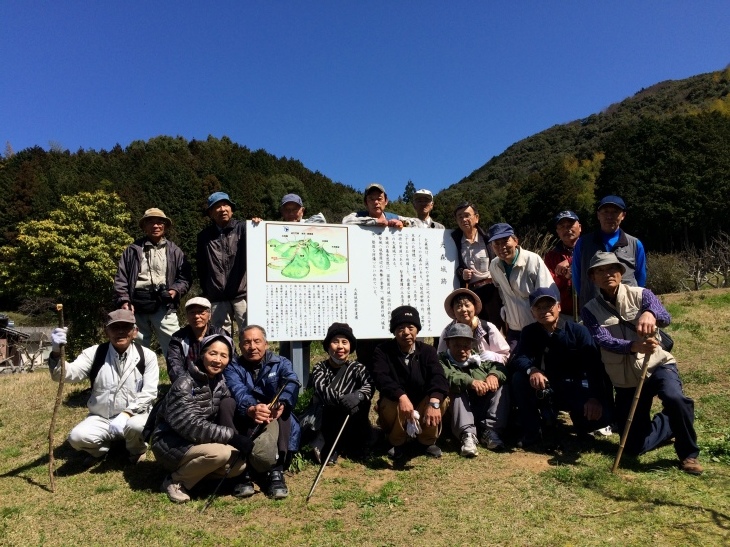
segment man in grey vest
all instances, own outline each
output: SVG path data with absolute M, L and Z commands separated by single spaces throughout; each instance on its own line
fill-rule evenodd
M 613 252 L 626 270 L 622 280 L 625 285 L 642 287 L 646 284 L 646 258 L 643 246 L 640 240 L 624 232 L 620 226 L 626 215 L 626 204 L 620 196 L 610 195 L 600 200 L 597 210 L 597 216 L 601 230 L 582 235 L 574 246 L 572 266 L 572 281 L 579 298 L 579 311 L 591 300 L 600 293 L 587 274 L 591 260 L 597 252 Z

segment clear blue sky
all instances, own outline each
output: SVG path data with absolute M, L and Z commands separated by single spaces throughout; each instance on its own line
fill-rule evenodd
M 0 151 L 8 141 L 16 152 L 29 146 L 58 144 L 67 149 L 105 149 L 160 135 L 182 136 L 188 139 L 227 136 L 245 146 L 299 159 L 309 168 L 358 189 L 373 181 L 384 183 L 392 200 L 401 194 L 408 179 L 435 192 L 461 179 L 515 142 L 551 126 L 591 115 L 657 82 L 723 69 L 730 63 L 730 4 L 727 0 L 574 2 L 560 1 L 330 1 L 141 2 L 5 1 L 0 4 L 0 48 L 4 63 L 0 78 Z

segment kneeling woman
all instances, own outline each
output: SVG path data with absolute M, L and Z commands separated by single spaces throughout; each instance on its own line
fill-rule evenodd
M 236 477 L 244 471 L 247 457 L 253 445 L 248 437 L 238 434 L 235 429 L 217 423 L 221 401 L 231 397 L 222 374 L 233 353 L 233 343 L 227 336 L 219 334 L 206 337 L 202 340 L 200 357 L 193 363 L 189 361 L 186 373 L 179 377 L 172 386 L 158 412 L 156 425 L 152 438 L 152 449 L 157 461 L 172 472 L 164 480 L 162 488 L 172 502 L 183 503 L 191 500 L 187 491 L 204 478 L 223 478 L 227 468 L 231 464 L 230 477 Z
M 346 417 L 350 417 L 336 448 L 351 457 L 359 457 L 364 456 L 368 448 L 372 430 L 369 419 L 369 412 L 374 390 L 373 382 L 369 373 L 361 363 L 350 359 L 350 353 L 356 349 L 356 340 L 352 330 L 347 323 L 332 323 L 322 344 L 328 355 L 328 359 L 317 364 L 311 372 L 311 376 L 315 397 L 322 405 L 322 420 L 321 431 L 324 438 L 324 446 L 321 453 L 328 454 L 341 428 Z M 337 458 L 337 452 L 333 452 L 328 464 L 335 465 Z M 320 460 L 319 453 L 315 449 L 315 457 Z

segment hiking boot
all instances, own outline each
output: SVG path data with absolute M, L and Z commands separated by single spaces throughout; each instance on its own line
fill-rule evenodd
M 184 503 L 190 501 L 190 497 L 186 489 L 181 483 L 173 481 L 171 475 L 168 475 L 164 480 L 162 484 L 161 490 L 166 493 L 171 502 L 178 503 Z
M 101 456 L 97 457 L 90 454 L 86 455 L 82 461 L 82 466 L 85 468 L 89 468 L 93 467 L 102 462 L 106 460 L 106 453 Z
M 531 448 L 537 445 L 542 441 L 542 437 L 540 433 L 532 435 L 525 435 L 518 441 L 517 446 L 523 449 Z
M 327 463 L 328 466 L 332 466 L 336 465 L 338 459 L 338 455 L 337 451 L 333 451 L 328 460 Z
M 460 451 L 460 456 L 470 458 L 478 456 L 477 444 L 477 440 L 475 435 L 471 433 L 464 433 L 461 437 L 461 441 L 462 443 Z
M 131 454 L 128 456 L 128 460 L 130 464 L 136 465 L 146 460 L 147 455 L 146 450 L 145 452 L 138 454 Z
M 267 496 L 273 499 L 283 499 L 287 497 L 289 492 L 284 479 L 282 471 L 271 471 L 268 475 L 268 485 L 266 491 Z
M 442 454 L 442 450 L 435 444 L 425 447 L 425 454 L 427 457 L 436 458 L 441 458 Z
M 680 468 L 683 472 L 694 475 L 701 475 L 703 472 L 703 468 L 699 462 L 697 458 L 688 457 L 681 461 Z
M 388 450 L 387 454 L 390 459 L 395 461 L 401 459 L 404 455 L 404 451 L 402 446 L 393 446 Z
M 489 450 L 497 452 L 505 450 L 505 445 L 497 433 L 494 430 L 488 429 L 483 432 L 481 439 L 481 444 L 485 446 Z
M 322 455 L 321 450 L 319 447 L 315 446 L 313 447 L 312 448 L 313 456 L 316 463 L 321 465 L 322 461 Z

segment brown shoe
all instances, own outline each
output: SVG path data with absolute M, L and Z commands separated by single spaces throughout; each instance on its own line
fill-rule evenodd
M 681 461 L 680 465 L 680 469 L 684 472 L 694 475 L 701 475 L 703 472 L 703 468 L 700 464 L 697 458 L 688 457 Z

